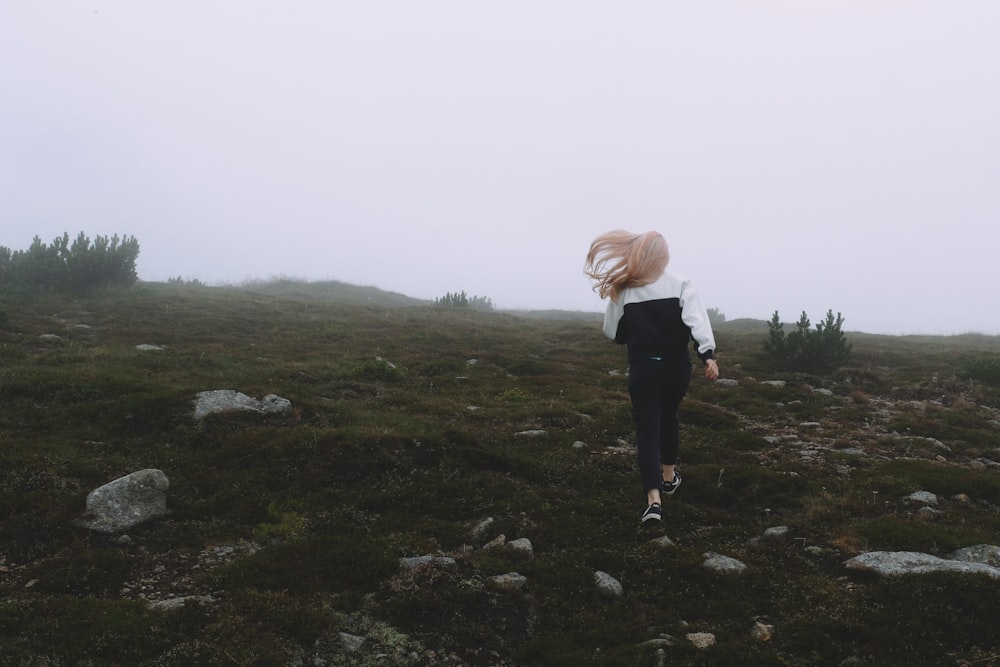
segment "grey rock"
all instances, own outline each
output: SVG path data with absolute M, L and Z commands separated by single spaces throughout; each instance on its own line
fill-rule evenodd
M 698 632 L 694 633 L 688 633 L 686 637 L 695 647 L 701 650 L 708 649 L 716 643 L 716 639 L 715 634 L 703 632 Z
M 515 436 L 528 437 L 537 437 L 544 436 L 547 431 L 539 429 L 535 429 L 533 430 L 527 430 L 516 433 L 515 432 Z
M 948 559 L 959 561 L 984 564 L 993 567 L 1000 568 L 1000 546 L 981 544 L 959 549 L 949 554 Z
M 765 530 L 763 534 L 766 537 L 772 537 L 774 538 L 786 536 L 789 532 L 789 527 L 783 525 L 781 526 L 776 526 L 770 527 Z
M 675 546 L 675 542 L 671 540 L 668 536 L 663 535 L 653 539 L 648 543 L 659 548 L 666 548 L 670 547 Z
M 924 491 L 916 491 L 905 497 L 905 500 L 930 505 L 938 505 L 938 499 L 936 495 L 930 492 Z
M 114 480 L 90 492 L 87 497 L 85 514 L 75 521 L 77 525 L 104 533 L 120 532 L 139 524 L 166 514 L 166 492 L 169 487 L 169 480 L 162 471 L 155 469 L 144 469 Z
M 487 550 L 500 547 L 505 546 L 506 542 L 506 534 L 501 534 L 496 537 L 482 546 L 482 550 Z
M 454 558 L 442 556 L 423 555 L 425 556 L 405 557 L 399 559 L 400 565 L 405 569 L 413 569 L 422 566 L 431 566 L 444 567 L 448 568 L 458 566 Z
M 603 594 L 612 597 L 621 597 L 623 594 L 623 588 L 620 582 L 608 573 L 601 571 L 594 572 L 594 579 L 598 589 Z
M 346 653 L 354 653 L 360 650 L 366 639 L 365 637 L 351 634 L 344 632 L 340 632 L 339 637 L 341 645 Z
M 493 517 L 487 517 L 478 523 L 471 529 L 470 534 L 473 538 L 478 539 L 484 536 L 487 532 L 491 528 L 495 521 Z
M 217 600 L 211 596 L 203 595 L 194 595 L 189 596 L 170 598 L 149 603 L 148 607 L 155 610 L 162 611 L 175 611 L 182 608 L 189 603 L 206 605 L 214 603 Z
M 274 394 L 268 394 L 263 397 L 260 402 L 259 411 L 264 413 L 281 414 L 292 413 L 292 405 L 289 400 Z
M 747 566 L 739 560 L 713 552 L 708 552 L 704 554 L 705 560 L 702 567 L 721 573 L 738 573 L 745 570 Z
M 739 382 L 737 380 L 729 378 L 720 378 L 715 381 L 714 385 L 725 387 L 734 387 L 739 386 Z
M 534 558 L 533 546 L 530 540 L 526 538 L 521 538 L 509 541 L 507 546 L 517 553 L 530 559 Z
M 139 351 L 150 351 L 154 352 L 158 351 L 162 351 L 166 348 L 163 346 L 152 344 L 140 344 L 135 346 L 135 349 Z
M 772 386 L 777 387 L 786 387 L 786 381 L 780 380 L 768 380 L 766 381 L 761 381 L 760 384 Z
M 271 394 L 265 396 L 260 401 L 235 390 L 212 390 L 197 393 L 195 400 L 194 419 L 201 419 L 210 414 L 231 411 L 249 411 L 261 413 L 278 414 L 291 412 L 292 408 L 291 402 L 284 398 Z
M 489 579 L 490 585 L 497 590 L 508 592 L 512 592 L 522 589 L 527 582 L 527 578 L 520 574 L 515 572 L 494 576 Z
M 1000 579 L 1000 569 L 985 564 L 946 559 L 919 552 L 880 552 L 863 553 L 846 561 L 845 566 L 849 569 L 871 572 L 885 576 L 897 576 L 913 574 L 924 574 L 936 572 L 957 572 L 983 574 L 995 579 Z

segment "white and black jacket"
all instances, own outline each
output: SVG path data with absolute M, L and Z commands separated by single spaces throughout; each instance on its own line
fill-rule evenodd
M 660 357 L 668 359 L 690 358 L 688 347 L 691 340 L 695 340 L 697 354 L 703 363 L 713 357 L 716 344 L 707 312 L 693 286 L 687 279 L 665 272 L 658 280 L 648 285 L 626 288 L 618 296 L 617 301 L 610 299 L 605 315 L 603 328 L 606 336 L 617 343 L 628 345 L 628 357 L 630 361 L 651 357 Z

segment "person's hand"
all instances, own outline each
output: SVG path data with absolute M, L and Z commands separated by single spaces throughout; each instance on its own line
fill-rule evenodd
M 705 364 L 704 374 L 706 379 L 710 381 L 715 381 L 719 376 L 719 371 L 717 363 L 714 359 L 709 359 Z

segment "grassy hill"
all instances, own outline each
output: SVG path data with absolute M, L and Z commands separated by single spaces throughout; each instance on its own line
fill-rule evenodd
M 989 337 L 898 337 L 852 334 L 853 364 L 828 378 L 774 373 L 760 355 L 766 328 L 725 324 L 718 332 L 722 374 L 736 386 L 712 385 L 697 377 L 682 408 L 681 489 L 666 503 L 664 526 L 648 532 L 637 528 L 644 501 L 633 459 L 623 349 L 605 340 L 593 315 L 540 317 L 443 309 L 399 295 L 335 284 L 309 286 L 283 282 L 227 288 L 151 284 L 79 298 L 54 294 L 6 296 L 0 342 L 0 661 L 2 665 L 656 665 L 980 665 L 1000 663 L 994 635 L 999 581 L 958 573 L 882 579 L 847 571 L 843 561 L 865 550 L 910 550 L 942 555 L 961 547 L 1000 541 L 1000 390 L 967 378 L 968 359 L 996 359 L 1000 341 Z M 116 535 L 75 527 L 89 490 L 143 468 L 159 468 L 169 477 L 169 516 Z M 192 418 L 195 393 L 230 388 L 258 398 L 274 393 L 293 402 L 290 416 L 232 413 Z M 720 576 L 702 566 L 710 551 L 745 562 L 744 573 Z M 451 556 L 455 566 L 400 568 L 401 557 Z M 918 489 L 937 493 L 941 504 L 930 514 L 904 500 Z M 596 570 L 620 580 L 623 596 L 605 597 L 593 585 Z M 526 578 L 522 589 L 503 591 L 492 577 L 515 572 Z M 694 632 L 713 633 L 717 644 L 702 651 L 684 638 Z M 501 543 L 530 539 L 533 558 Z M 768 642 L 751 635 L 757 622 L 774 627 Z

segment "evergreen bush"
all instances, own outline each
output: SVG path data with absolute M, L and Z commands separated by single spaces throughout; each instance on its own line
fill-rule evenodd
M 764 343 L 765 354 L 776 364 L 779 369 L 819 374 L 826 374 L 847 364 L 850 358 L 851 348 L 842 329 L 844 318 L 838 311 L 836 318 L 830 309 L 825 320 L 818 323 L 814 330 L 806 313 L 802 313 L 794 331 L 787 334 L 776 310 L 769 322 L 769 336 Z
M 996 387 L 1000 387 L 1000 356 L 992 355 L 978 355 L 965 358 L 962 362 L 961 370 L 969 379 L 981 382 Z
M 47 289 L 80 291 L 99 287 L 132 285 L 137 281 L 136 262 L 139 252 L 139 243 L 134 237 L 98 236 L 93 241 L 81 231 L 71 244 L 68 232 L 54 239 L 51 244 L 45 244 L 37 235 L 27 250 L 16 251 L 0 246 L 0 284 L 25 286 Z
M 469 297 L 465 291 L 458 293 L 447 293 L 442 297 L 435 299 L 435 305 L 453 308 L 465 308 L 479 311 L 490 312 L 496 309 L 490 298 L 478 296 Z

